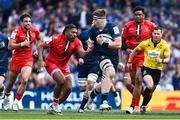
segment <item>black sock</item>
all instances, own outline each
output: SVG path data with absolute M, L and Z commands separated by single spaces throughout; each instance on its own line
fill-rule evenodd
M 132 107 L 134 109 L 136 107 L 132 105 L 129 107 Z
M 84 107 L 88 101 L 88 97 L 84 96 L 83 97 L 83 101 L 82 99 L 81 105 L 79 109 L 83 109 L 84 111 Z
M 116 92 L 112 92 L 114 97 L 117 97 L 117 92 L 115 91 Z
M 0 92 L 4 91 L 4 87 L 3 85 L 0 89 Z
M 91 99 L 93 99 L 101 92 L 98 92 L 95 88 L 91 93 L 90 95 Z
M 102 105 L 103 101 L 107 100 L 108 96 L 108 93 L 104 93 L 103 95 L 102 93 L 102 99 L 101 103 Z
M 146 88 L 144 92 L 144 96 L 142 104 L 142 106 L 147 106 L 147 105 L 151 99 L 152 97 L 152 90 L 148 88 Z

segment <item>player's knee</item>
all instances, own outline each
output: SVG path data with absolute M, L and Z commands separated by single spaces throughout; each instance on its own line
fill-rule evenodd
M 124 82 L 126 86 L 131 85 L 131 83 L 132 83 L 130 78 L 124 78 Z
M 113 79 L 114 79 L 115 73 L 115 71 L 113 67 L 111 67 L 109 74 L 110 74 L 110 78 Z
M 94 85 L 94 83 L 90 82 L 92 83 L 88 83 L 86 88 L 89 92 L 90 89 L 91 91 Z
M 154 87 L 153 85 L 148 85 L 147 88 L 153 91 Z
M 147 88 L 154 90 L 152 89 L 154 89 L 154 85 L 153 82 L 147 82 L 146 85 L 147 83 Z
M 135 82 L 135 84 L 139 86 L 142 85 L 142 80 L 136 79 Z
M 70 94 L 72 90 L 72 86 L 67 86 L 66 89 L 66 93 L 69 95 Z
M 108 76 L 111 80 L 113 80 L 115 75 L 115 71 L 113 67 L 108 67 L 110 68 L 107 68 L 105 73 L 104 74 Z
M 21 84 L 26 85 L 28 81 L 28 79 L 24 78 L 23 78 L 21 82 Z
M 64 85 L 65 83 L 65 78 L 64 77 L 60 77 L 56 79 L 56 83 L 60 86 Z

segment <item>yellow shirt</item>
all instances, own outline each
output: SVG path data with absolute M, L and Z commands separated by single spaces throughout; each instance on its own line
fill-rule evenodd
M 159 57 L 162 59 L 163 59 L 165 55 L 170 55 L 170 50 L 169 46 L 165 40 L 161 39 L 161 40 L 156 46 L 155 48 L 154 45 L 154 44 L 151 39 L 152 38 L 148 39 L 144 41 L 143 41 L 136 47 L 140 50 L 143 50 L 144 52 L 145 58 L 143 66 L 144 64 L 144 66 L 152 69 L 156 69 L 161 70 L 163 69 L 163 65 L 162 63 L 158 63 L 156 62 L 156 58 Z

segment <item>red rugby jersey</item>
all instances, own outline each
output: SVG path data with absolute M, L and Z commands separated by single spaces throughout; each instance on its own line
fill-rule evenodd
M 135 21 L 131 21 L 127 23 L 126 24 L 123 30 L 122 37 L 126 40 L 125 44 L 126 43 L 127 48 L 132 49 L 132 50 L 142 41 L 147 39 L 151 37 L 153 31 L 155 26 L 155 24 L 147 20 L 143 20 L 143 22 L 141 22 L 139 27 L 139 31 L 137 31 L 138 27 L 137 29 L 137 23 Z M 143 52 L 139 52 L 135 57 L 144 57 L 144 56 Z M 137 37 L 139 37 L 138 41 L 137 38 Z M 140 33 L 137 33 L 138 32 Z
M 28 60 L 26 61 L 31 60 L 33 60 L 33 49 L 32 51 L 34 44 L 34 43 L 37 37 L 40 37 L 40 33 L 39 30 L 33 27 L 31 27 L 29 31 L 30 37 L 29 36 L 30 40 L 29 38 L 30 42 L 30 47 L 19 47 L 15 49 L 13 53 L 12 60 L 18 60 L 23 61 Z M 19 27 L 12 32 L 11 39 L 14 39 L 16 43 L 20 43 L 26 40 L 27 39 L 26 34 L 26 30 L 21 26 Z
M 57 35 L 52 37 L 49 43 L 45 43 L 45 46 L 48 48 L 50 48 L 49 52 L 46 58 L 46 60 L 50 61 L 58 65 L 63 66 L 67 66 L 68 64 L 68 62 L 71 56 L 74 52 L 79 50 L 82 49 L 82 45 L 79 39 L 75 38 L 73 42 L 70 42 L 67 52 L 67 55 L 64 55 L 65 47 L 67 43 L 68 42 L 64 40 L 64 36 L 63 34 L 59 34 Z

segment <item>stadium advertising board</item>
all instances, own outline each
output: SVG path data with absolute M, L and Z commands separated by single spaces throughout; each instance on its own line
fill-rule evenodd
M 35 109 L 36 108 L 47 109 L 51 103 L 53 99 L 53 93 L 52 89 L 46 88 L 41 88 L 43 89 L 28 90 L 25 92 L 22 101 L 21 100 L 19 104 L 20 108 L 20 109 L 25 108 Z M 65 109 L 77 110 L 79 107 L 81 103 L 81 101 L 83 97 L 83 92 L 81 92 L 80 93 L 79 88 L 73 88 L 73 89 L 70 95 L 66 101 L 61 105 L 60 106 L 62 109 L 67 110 Z M 120 109 L 120 106 L 115 106 L 114 102 L 114 98 L 111 92 L 109 95 L 110 104 L 112 105 L 113 109 Z M 95 100 L 94 104 L 93 105 L 95 109 L 98 108 L 99 108 L 100 102 L 100 94 Z M 13 90 L 13 92 L 11 92 L 10 101 L 10 105 L 12 105 L 16 90 Z M 2 107 L 2 100 L 0 100 L 0 110 Z
M 151 100 L 148 106 L 148 111 L 180 111 L 180 91 L 155 91 Z M 122 103 L 121 109 L 123 110 L 127 110 L 129 107 L 131 102 L 132 96 L 128 91 L 123 91 L 122 94 L 122 101 L 121 105 Z M 141 105 L 142 101 L 142 97 L 141 96 L 141 100 L 139 105 Z

